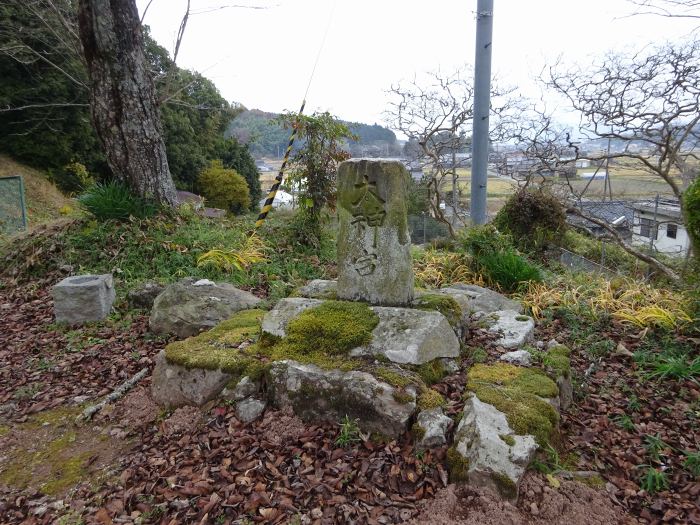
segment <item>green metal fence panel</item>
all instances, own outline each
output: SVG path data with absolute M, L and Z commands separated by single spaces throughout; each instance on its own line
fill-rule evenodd
M 436 238 L 446 237 L 450 234 L 446 225 L 427 215 L 408 215 L 408 223 L 412 244 L 424 244 L 429 242 Z
M 12 234 L 27 229 L 27 216 L 25 199 L 24 184 L 21 176 L 10 176 L 8 177 L 0 177 L 0 234 Z

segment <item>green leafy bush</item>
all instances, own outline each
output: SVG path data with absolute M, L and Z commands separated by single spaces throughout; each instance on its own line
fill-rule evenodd
M 64 193 L 71 195 L 86 190 L 92 186 L 95 182 L 85 166 L 78 162 L 72 162 L 57 170 L 53 170 L 51 173 L 52 182 Z
M 153 215 L 159 210 L 156 205 L 133 194 L 128 187 L 117 181 L 112 181 L 105 184 L 95 184 L 77 199 L 85 209 L 99 220 L 104 221 L 111 219 L 122 220 L 127 219 L 131 216 L 139 218 L 145 218 Z
M 462 248 L 475 257 L 512 250 L 513 246 L 510 236 L 502 234 L 491 224 L 475 226 L 462 230 L 458 235 L 457 242 Z
M 523 250 L 541 251 L 545 249 L 551 244 L 558 244 L 566 228 L 566 215 L 563 207 L 557 198 L 550 192 L 543 188 L 523 188 L 511 196 L 496 216 L 493 222 L 494 226 L 500 231 L 511 234 L 519 248 Z
M 225 168 L 234 170 L 246 179 L 249 190 L 251 205 L 251 209 L 257 209 L 258 203 L 261 197 L 262 193 L 260 181 L 260 176 L 254 160 L 250 153 L 246 144 L 242 144 L 232 137 L 223 141 L 217 151 L 218 157 L 222 159 L 222 163 Z
M 205 198 L 208 205 L 214 207 L 224 209 L 238 215 L 246 211 L 250 208 L 250 195 L 248 186 L 245 179 L 234 170 L 224 168 L 222 161 L 216 160 L 211 162 L 209 167 L 202 171 L 199 177 L 198 181 L 201 192 Z
M 515 292 L 522 285 L 529 282 L 540 282 L 542 278 L 539 268 L 533 265 L 513 250 L 487 253 L 476 257 L 474 259 L 479 271 L 485 279 L 493 285 L 497 285 L 505 292 Z
M 683 201 L 686 226 L 692 245 L 696 260 L 700 257 L 700 178 L 697 178 L 686 190 L 683 194 Z
M 524 283 L 532 281 L 541 281 L 541 274 L 539 269 L 517 253 L 512 243 L 510 235 L 501 233 L 498 229 L 491 224 L 468 228 L 459 234 L 457 242 L 462 249 L 472 255 L 470 266 L 472 271 L 480 275 L 482 279 L 489 284 L 497 286 L 506 292 L 514 292 Z

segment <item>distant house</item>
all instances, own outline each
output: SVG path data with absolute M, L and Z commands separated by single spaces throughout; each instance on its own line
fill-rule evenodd
M 630 202 L 626 201 L 583 201 L 576 206 L 580 209 L 584 214 L 604 222 L 615 229 L 623 238 L 630 239 L 632 235 L 632 228 L 634 217 L 634 211 Z M 569 224 L 587 229 L 596 236 L 601 236 L 606 234 L 606 229 L 584 218 L 574 214 L 567 214 L 567 221 Z
M 280 208 L 293 208 L 294 200 L 293 196 L 291 194 L 281 190 L 278 190 L 276 194 L 272 205 L 273 209 Z M 266 198 L 264 198 L 259 201 L 260 208 L 264 205 Z
M 606 170 L 599 170 L 597 171 L 583 172 L 579 174 L 579 177 L 584 180 L 591 180 L 589 179 L 598 180 L 604 180 L 606 177 Z
M 633 230 L 632 243 L 641 246 L 652 246 L 655 252 L 677 257 L 686 255 L 690 246 L 689 236 L 683 224 L 679 201 L 670 199 L 659 199 L 657 204 L 656 200 L 634 203 L 633 208 Z

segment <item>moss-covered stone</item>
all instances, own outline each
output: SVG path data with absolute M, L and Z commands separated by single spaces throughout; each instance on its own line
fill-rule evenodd
M 260 322 L 265 313 L 261 310 L 253 309 L 238 312 L 231 318 L 212 329 L 197 336 L 169 344 L 165 350 L 166 358 L 168 362 L 188 368 L 200 368 L 212 370 L 220 369 L 228 373 L 239 374 L 250 364 L 250 351 L 244 352 L 239 349 L 240 345 L 246 341 L 256 339 L 260 331 Z
M 504 363 L 489 364 L 476 364 L 470 369 L 468 375 L 469 383 L 476 386 L 480 384 L 489 385 L 501 385 L 541 397 L 552 398 L 558 396 L 558 390 L 556 383 L 539 370 L 532 368 L 526 368 Z
M 306 310 L 288 324 L 285 337 L 276 341 L 271 341 L 261 349 L 263 354 L 273 361 L 278 360 L 290 359 L 307 364 L 314 364 L 322 368 L 336 368 L 346 371 L 359 368 L 362 361 L 346 357 L 352 348 L 369 344 L 372 338 L 372 332 L 379 322 L 378 316 L 365 303 L 342 301 L 327 301 L 317 307 Z
M 556 345 L 543 355 L 542 363 L 549 375 L 555 379 L 559 377 L 570 377 L 571 370 L 570 359 L 570 349 L 563 345 Z
M 171 363 L 189 368 L 218 369 L 238 377 L 248 375 L 254 381 L 265 375 L 272 361 L 290 359 L 307 364 L 314 364 L 323 368 L 336 368 L 347 371 L 359 367 L 359 361 L 345 357 L 349 349 L 370 343 L 372 331 L 379 322 L 378 317 L 366 304 L 340 301 L 328 301 L 317 307 L 305 311 L 289 323 L 286 337 L 282 338 L 260 333 L 260 323 L 265 312 L 261 310 L 248 310 L 239 312 L 231 318 L 209 331 L 183 341 L 174 342 L 166 347 L 166 359 Z
M 540 446 L 545 446 L 553 437 L 559 417 L 552 405 L 543 398 L 555 397 L 558 392 L 556 384 L 541 371 L 513 366 L 508 364 L 499 363 L 492 365 L 476 365 L 470 369 L 468 376 L 467 391 L 472 392 L 483 402 L 493 405 L 497 409 L 504 413 L 509 424 L 517 434 L 523 435 L 528 434 L 533 435 Z
M 457 327 L 461 324 L 462 311 L 461 307 L 453 297 L 445 294 L 424 294 L 414 299 L 413 307 L 418 309 L 431 311 L 437 311 L 441 313 L 445 316 L 452 327 Z
M 403 372 L 400 372 L 394 369 L 387 367 L 381 366 L 374 369 L 371 373 L 376 377 L 395 387 L 404 388 L 412 384 L 416 384 L 416 378 L 413 376 Z
M 451 482 L 464 482 L 468 481 L 469 460 L 460 454 L 454 447 L 450 447 L 447 451 L 447 463 Z
M 438 392 L 434 390 L 430 389 L 424 389 L 420 394 L 418 400 L 418 407 L 422 410 L 426 410 L 434 408 L 443 407 L 447 404 L 443 396 Z
M 494 482 L 499 493 L 505 498 L 510 500 L 514 500 L 517 496 L 517 487 L 516 483 L 505 474 L 501 473 L 494 473 L 490 476 Z
M 372 338 L 372 332 L 379 322 L 379 317 L 365 303 L 342 301 L 327 301 L 319 306 L 306 310 L 288 324 L 286 331 L 288 335 L 276 345 L 289 347 L 294 353 L 314 350 L 330 355 L 344 355 L 354 348 L 369 344 Z

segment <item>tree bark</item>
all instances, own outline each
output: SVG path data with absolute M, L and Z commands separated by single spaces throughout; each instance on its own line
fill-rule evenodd
M 175 205 L 177 201 L 175 189 L 169 169 L 153 81 L 148 70 L 140 21 L 134 0 L 80 0 L 78 18 L 80 38 L 90 80 L 90 101 L 93 123 L 106 155 L 109 165 L 115 176 L 129 186 L 135 193 L 163 204 Z

